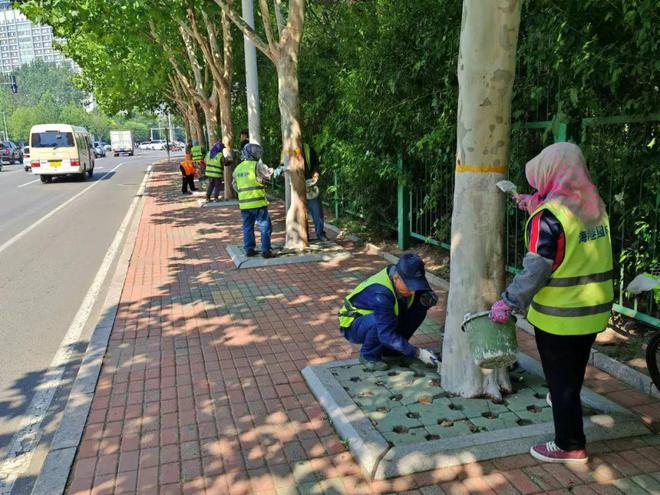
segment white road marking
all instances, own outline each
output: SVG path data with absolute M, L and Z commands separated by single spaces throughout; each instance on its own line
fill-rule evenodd
M 100 170 L 106 168 L 102 166 L 96 166 L 93 168 L 98 169 Z
M 25 414 L 20 428 L 13 436 L 6 459 L 0 466 L 0 495 L 10 495 L 17 478 L 29 467 L 34 451 L 41 437 L 40 425 L 48 410 L 55 394 L 62 382 L 62 376 L 73 352 L 73 345 L 78 341 L 92 310 L 113 262 L 118 252 L 125 233 L 128 228 L 138 202 L 143 193 L 151 171 L 150 165 L 142 182 L 114 238 L 105 255 L 101 265 L 55 355 Z
M 124 164 L 123 161 L 111 170 L 107 172 L 96 181 L 48 213 L 0 246 L 0 253 L 1 253 L 26 235 L 66 206 L 71 203 L 91 189 L 99 184 L 107 176 Z
M 34 183 L 40 181 L 40 179 L 36 179 L 27 183 L 25 183 L 21 185 L 17 186 L 17 188 L 21 188 Z

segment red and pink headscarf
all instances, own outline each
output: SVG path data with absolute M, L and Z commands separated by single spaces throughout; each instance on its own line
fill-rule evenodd
M 536 190 L 528 204 L 528 209 L 531 214 L 543 203 L 555 201 L 566 207 L 587 226 L 592 226 L 598 224 L 606 213 L 605 205 L 592 181 L 586 166 L 586 162 L 581 150 L 577 145 L 566 142 L 553 144 L 543 149 L 541 153 L 528 162 L 525 167 L 526 177 L 530 185 Z

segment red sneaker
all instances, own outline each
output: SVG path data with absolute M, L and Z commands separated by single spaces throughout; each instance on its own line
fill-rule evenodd
M 535 458 L 541 461 L 555 463 L 583 464 L 588 462 L 589 458 L 585 449 L 575 450 L 569 451 L 563 450 L 556 445 L 554 441 L 536 445 L 530 448 L 530 454 Z

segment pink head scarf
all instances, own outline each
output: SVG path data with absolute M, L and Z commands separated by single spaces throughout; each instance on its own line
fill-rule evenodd
M 586 162 L 581 150 L 577 145 L 566 142 L 553 144 L 543 149 L 541 153 L 528 162 L 525 167 L 525 171 L 528 182 L 537 192 L 533 194 L 527 206 L 530 214 L 542 204 L 547 202 L 554 201 L 568 208 L 585 226 L 593 226 L 601 221 L 606 212 L 605 205 L 592 181 L 586 166 Z

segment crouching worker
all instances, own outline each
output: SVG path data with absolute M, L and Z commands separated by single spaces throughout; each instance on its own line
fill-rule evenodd
M 390 265 L 361 283 L 347 296 L 339 312 L 340 331 L 345 338 L 353 343 L 362 345 L 359 359 L 368 371 L 380 371 L 388 369 L 388 364 L 383 361 L 383 357 L 405 356 L 418 359 L 430 366 L 437 366 L 438 360 L 434 353 L 426 349 L 420 349 L 408 342 L 425 318 L 428 310 L 437 303 L 437 296 L 431 289 L 425 276 L 424 262 L 417 254 L 407 253 L 401 257 L 396 265 Z
M 180 164 L 180 170 L 182 174 L 182 187 L 181 192 L 188 195 L 197 189 L 194 184 L 194 178 L 196 170 L 193 162 L 191 154 L 186 154 L 184 160 Z
M 261 161 L 262 149 L 260 145 L 253 143 L 244 145 L 241 155 L 243 161 L 237 166 L 233 173 L 232 185 L 237 194 L 243 222 L 243 245 L 246 255 L 250 257 L 257 255 L 254 229 L 255 223 L 259 225 L 261 237 L 261 254 L 263 258 L 273 258 L 274 254 L 271 248 L 272 223 L 268 213 L 265 182 L 276 179 L 282 173 L 282 166 L 275 169 L 268 167 Z

